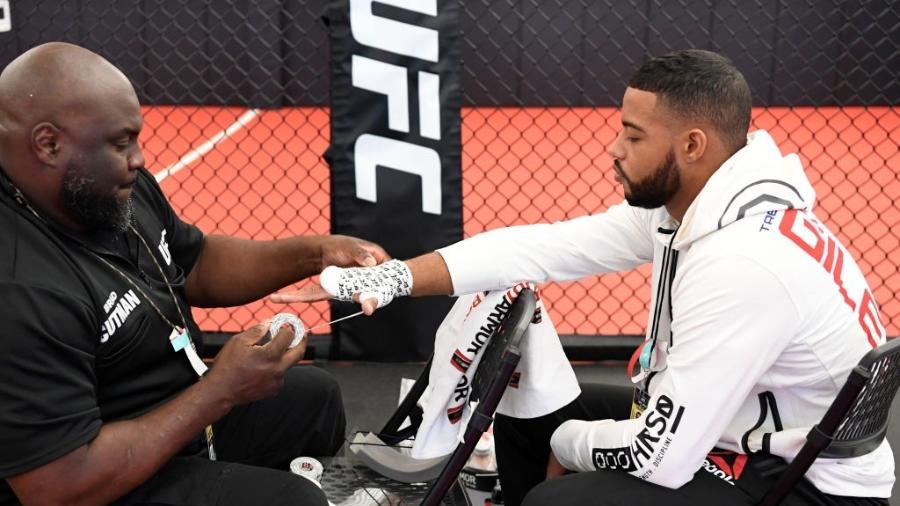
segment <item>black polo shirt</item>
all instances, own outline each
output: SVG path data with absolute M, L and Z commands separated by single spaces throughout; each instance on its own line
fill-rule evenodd
M 169 342 L 171 328 L 134 285 L 138 286 L 171 322 L 181 324 L 179 313 L 153 258 L 162 268 L 174 290 L 195 341 L 200 335 L 184 296 L 184 280 L 202 250 L 203 235 L 196 227 L 183 223 L 173 211 L 152 175 L 141 169 L 133 190 L 135 227 L 149 245 L 149 251 L 132 232 L 78 234 L 38 218 L 15 199 L 11 182 L 0 173 L 0 338 L 0 479 L 30 470 L 61 457 L 96 437 L 103 422 L 132 418 L 149 411 L 196 381 L 196 376 L 183 352 L 175 352 Z M 13 500 L 5 480 L 0 480 L 0 505 Z M 130 282 L 97 257 L 111 263 L 130 278 Z

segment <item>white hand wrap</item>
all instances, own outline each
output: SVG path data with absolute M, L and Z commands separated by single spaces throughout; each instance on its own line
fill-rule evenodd
M 397 260 L 391 260 L 380 265 L 372 267 L 341 268 L 333 266 L 326 267 L 322 272 L 320 278 L 320 285 L 335 299 L 343 301 L 353 301 L 353 295 L 358 294 L 360 302 L 370 298 L 377 298 L 379 308 L 386 306 L 396 297 L 409 295 L 412 289 L 413 281 L 411 272 L 404 262 Z

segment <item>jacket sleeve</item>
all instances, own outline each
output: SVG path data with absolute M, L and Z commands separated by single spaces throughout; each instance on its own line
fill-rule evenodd
M 572 280 L 595 274 L 629 270 L 652 260 L 653 248 L 650 211 L 634 208 L 623 202 L 602 213 L 550 224 L 525 225 L 492 230 L 438 250 L 448 267 L 456 295 L 486 290 L 503 289 L 522 281 L 544 282 Z
M 551 438 L 551 446 L 560 463 L 572 470 L 617 469 L 668 488 L 677 488 L 690 481 L 760 378 L 780 354 L 798 327 L 798 311 L 786 288 L 774 274 L 754 260 L 733 255 L 706 261 L 692 262 L 693 266 L 687 266 L 673 285 L 673 336 L 666 367 L 651 380 L 649 405 L 640 418 L 621 421 L 569 421 L 561 425 Z

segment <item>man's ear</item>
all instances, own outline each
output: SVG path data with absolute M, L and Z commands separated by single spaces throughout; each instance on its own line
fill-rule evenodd
M 59 164 L 60 156 L 60 136 L 61 132 L 58 127 L 49 122 L 41 122 L 32 129 L 31 142 L 31 146 L 37 157 L 45 166 L 55 167 Z
M 683 155 L 685 161 L 691 163 L 696 161 L 703 157 L 708 147 L 708 138 L 705 132 L 701 129 L 697 128 L 693 128 L 687 132 L 684 138 L 683 145 Z

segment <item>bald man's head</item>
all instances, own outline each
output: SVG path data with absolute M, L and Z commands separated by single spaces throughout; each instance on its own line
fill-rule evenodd
M 102 57 L 86 49 L 68 43 L 47 43 L 28 50 L 10 63 L 0 74 L 0 120 L 4 126 L 17 130 L 28 129 L 41 121 L 50 121 L 56 123 L 70 123 L 74 119 L 96 112 L 97 106 L 110 99 L 129 101 L 136 105 L 137 98 L 129 81 L 122 72 Z
M 33 48 L 12 61 L 0 74 L 0 165 L 33 203 L 64 224 L 77 228 L 122 228 L 126 215 L 125 207 L 130 207 L 130 186 L 135 177 L 134 171 L 143 165 L 143 158 L 136 140 L 143 123 L 135 91 L 124 74 L 104 58 L 86 49 L 68 43 L 48 43 Z

